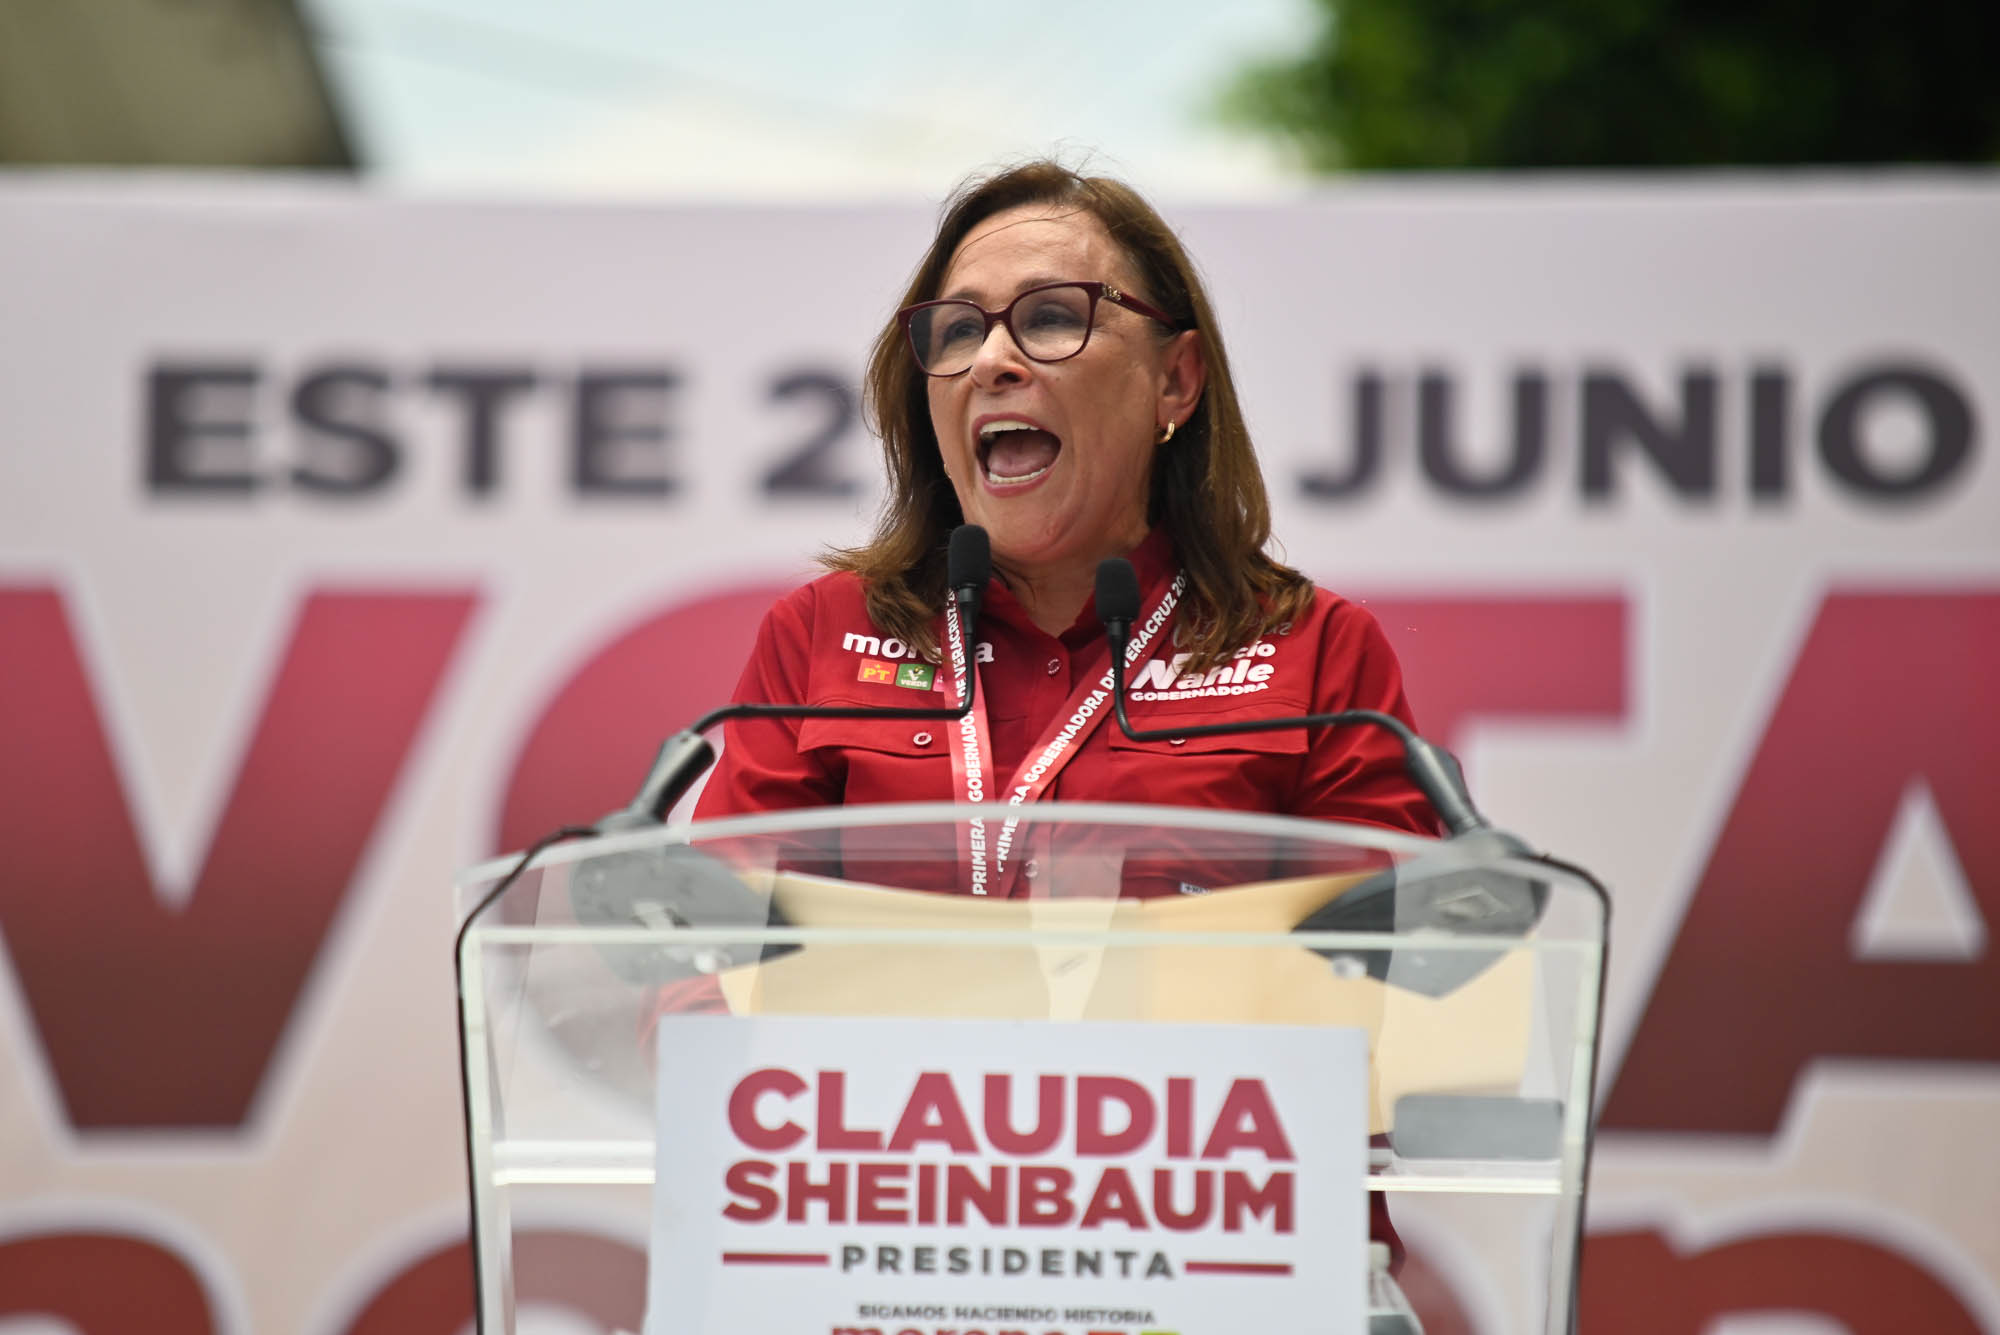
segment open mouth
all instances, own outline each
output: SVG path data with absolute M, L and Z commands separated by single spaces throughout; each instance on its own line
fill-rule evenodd
M 1041 477 L 1052 467 L 1062 448 L 1060 438 L 1034 424 L 1021 419 L 997 419 L 986 423 L 979 430 L 977 449 L 981 469 L 990 485 L 1001 487 L 1024 485 Z

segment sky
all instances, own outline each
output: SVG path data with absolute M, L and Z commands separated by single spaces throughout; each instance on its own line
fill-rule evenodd
M 1303 178 L 1276 148 L 1217 125 L 1212 104 L 1229 74 L 1249 59 L 1296 49 L 1314 29 L 1310 0 L 1018 0 L 1002 5 L 883 0 L 841 6 L 805 0 L 743 0 L 701 5 L 672 0 L 301 0 L 361 155 L 382 182 L 410 190 L 758 200 L 936 198 L 970 170 L 1009 158 L 1050 152 L 1095 164 L 1160 197 L 1188 200 L 1261 199 L 1296 192 Z

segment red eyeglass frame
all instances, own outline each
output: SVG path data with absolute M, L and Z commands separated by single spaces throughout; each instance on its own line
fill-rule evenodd
M 951 378 L 968 373 L 971 365 L 952 372 L 931 372 L 925 365 L 912 325 L 919 312 L 944 306 L 967 306 L 979 312 L 985 321 L 980 342 L 989 337 L 995 324 L 1003 324 L 1022 355 L 1045 365 L 1071 359 L 1084 351 L 1095 328 L 1095 316 L 1099 301 L 1108 301 L 1156 321 L 1179 333 L 1196 327 L 1180 321 L 1139 298 L 1128 295 L 1110 283 L 1091 280 L 1066 280 L 1042 284 L 1023 290 L 1003 308 L 993 312 L 966 298 L 948 298 L 916 303 L 898 310 L 897 317 L 917 368 L 933 378 Z M 1029 352 L 1012 324 L 1012 315 L 1019 302 L 1035 294 L 1057 288 L 1082 288 L 1090 298 L 1084 337 L 1074 352 L 1046 359 Z

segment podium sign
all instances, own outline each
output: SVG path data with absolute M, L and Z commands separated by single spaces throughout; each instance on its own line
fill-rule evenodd
M 741 1331 L 1152 1330 L 1186 1335 L 1286 1328 L 1355 1335 L 1365 1329 L 1368 1043 L 1362 1030 L 1280 1026 L 780 1017 L 688 1017 L 659 1027 L 657 1106 L 658 1149 L 645 1335 L 733 1335 Z

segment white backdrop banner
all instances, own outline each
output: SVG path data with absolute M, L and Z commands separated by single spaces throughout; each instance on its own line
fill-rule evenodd
M 762 610 L 827 546 L 864 533 L 880 471 L 856 407 L 860 362 L 929 235 L 930 208 L 547 207 L 383 200 L 334 186 L 53 176 L 0 179 L 0 931 L 0 1318 L 33 1313 L 89 1331 L 135 1302 L 161 1334 L 456 1335 L 470 1311 L 449 953 L 453 869 L 624 801 L 659 739 L 729 693 Z M 1902 177 L 1375 185 L 1271 207 L 1169 209 L 1210 279 L 1291 562 L 1374 609 L 1400 651 L 1424 730 L 1460 751 L 1492 816 L 1604 876 L 1617 906 L 1584 1315 L 1589 1330 L 1688 1335 L 1785 1312 L 1817 1330 L 2000 1332 L 2000 821 L 2000 476 L 2000 180 Z M 523 1293 L 563 1330 L 637 1328 L 645 1244 L 552 1217 Z M 1499 1272 L 1453 1246 L 1444 1206 L 1397 1205 L 1429 1331 L 1495 1334 L 1526 1267 Z

